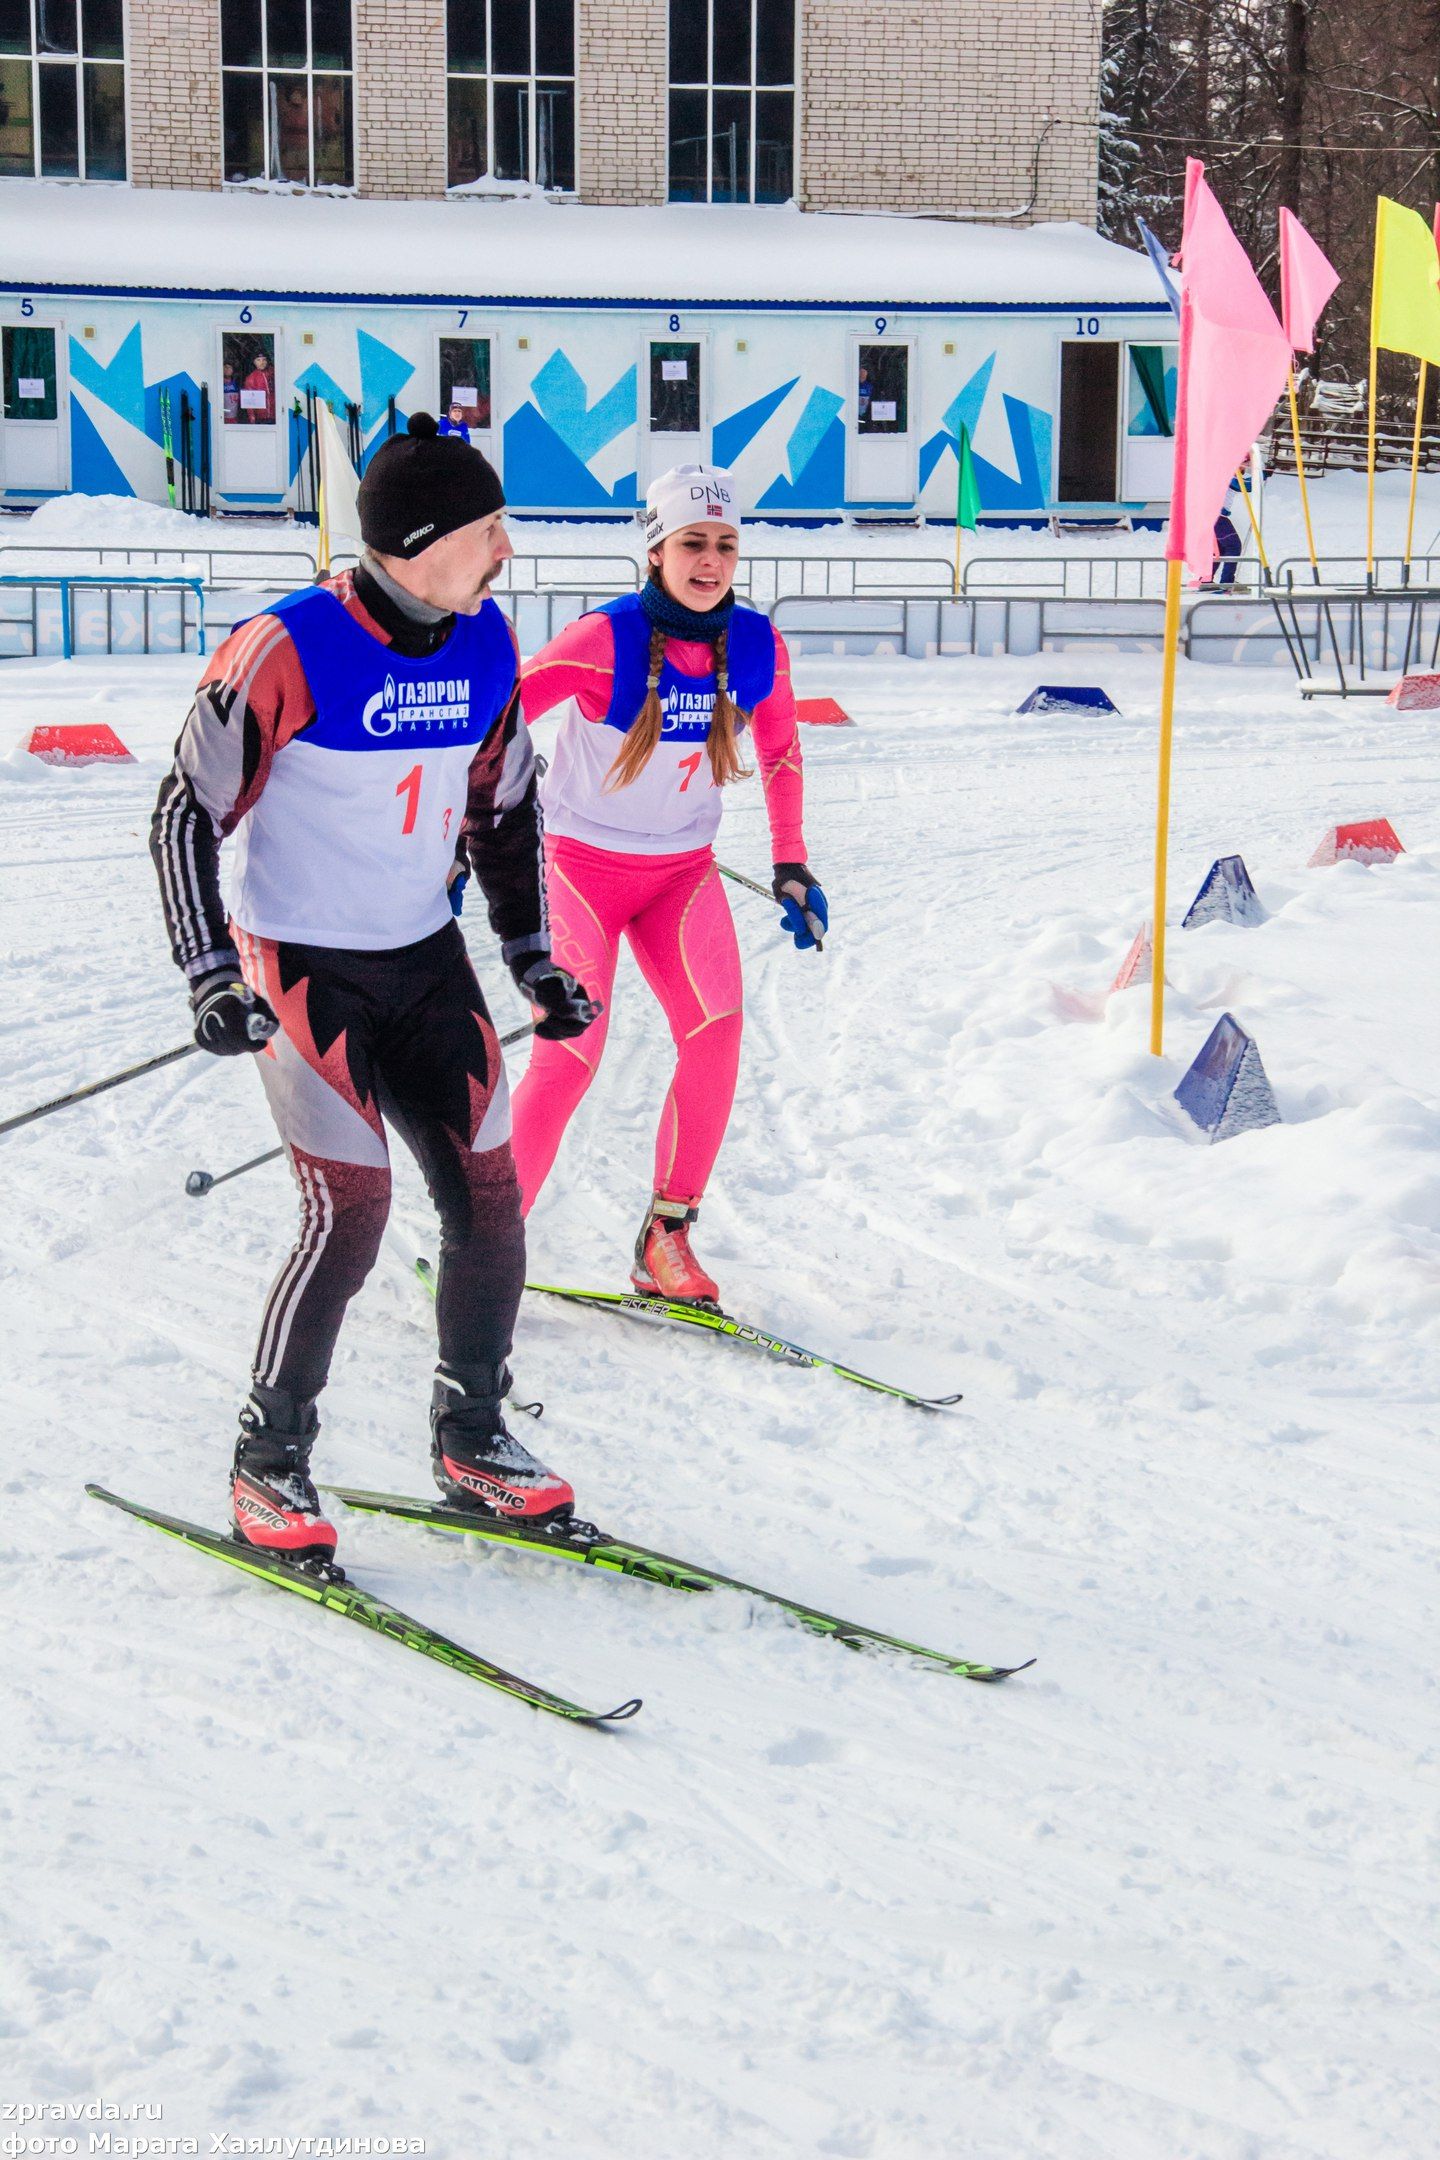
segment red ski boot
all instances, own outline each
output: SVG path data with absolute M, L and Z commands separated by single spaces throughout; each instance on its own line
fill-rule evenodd
M 637 1240 L 631 1280 L 638 1291 L 676 1301 L 718 1306 L 718 1286 L 697 1261 L 689 1244 L 689 1229 L 699 1213 L 697 1207 L 655 1195 Z
M 454 1505 L 533 1525 L 567 1518 L 573 1513 L 575 1496 L 570 1483 L 539 1461 L 507 1430 L 500 1405 L 510 1379 L 504 1366 L 441 1366 L 436 1371 L 431 1411 L 433 1475 L 444 1496 Z
M 297 1564 L 327 1566 L 332 1563 L 338 1534 L 323 1514 L 316 1490 L 309 1477 L 309 1460 L 319 1424 L 314 1402 L 300 1402 L 284 1391 L 256 1386 L 240 1414 L 241 1437 L 237 1445 L 230 1481 L 234 1532 L 241 1542 Z

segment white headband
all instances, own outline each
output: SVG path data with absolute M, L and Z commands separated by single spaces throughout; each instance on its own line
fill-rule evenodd
M 647 491 L 645 537 L 646 549 L 660 545 L 667 536 L 693 525 L 713 525 L 739 531 L 738 489 L 730 471 L 701 464 L 687 464 L 673 468 L 654 480 Z

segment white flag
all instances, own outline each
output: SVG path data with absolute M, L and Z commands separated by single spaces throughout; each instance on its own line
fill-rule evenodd
M 327 403 L 321 401 L 318 410 L 318 437 L 320 468 L 319 545 L 320 566 L 327 569 L 334 550 L 352 548 L 357 554 L 361 548 L 357 476 L 349 458 L 340 429 Z

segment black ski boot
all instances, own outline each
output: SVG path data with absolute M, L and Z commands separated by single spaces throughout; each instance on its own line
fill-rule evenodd
M 450 1503 L 503 1518 L 536 1525 L 567 1518 L 573 1513 L 575 1495 L 569 1483 L 538 1460 L 506 1429 L 501 1406 L 510 1378 L 506 1366 L 440 1365 L 436 1371 L 431 1407 L 432 1467 L 437 1485 Z
M 331 1574 L 338 1534 L 324 1515 L 309 1473 L 310 1456 L 319 1425 L 314 1401 L 301 1401 L 287 1392 L 256 1385 L 240 1414 L 241 1437 L 237 1443 L 231 1477 L 232 1518 L 237 1539 L 272 1555 Z

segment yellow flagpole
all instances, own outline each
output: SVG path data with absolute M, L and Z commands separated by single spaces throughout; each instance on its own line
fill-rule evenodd
M 1241 471 L 1237 470 L 1236 478 L 1246 509 L 1252 533 L 1255 540 L 1259 562 L 1268 584 L 1270 575 L 1270 566 L 1264 545 L 1263 538 L 1247 486 Z
M 1374 567 L 1374 525 L 1376 461 L 1376 403 L 1377 397 L 1379 305 L 1381 290 L 1381 206 L 1378 201 L 1372 280 L 1370 331 L 1367 470 L 1367 542 L 1366 547 L 1367 583 L 1373 583 Z
M 1159 1057 L 1163 1052 L 1165 961 L 1165 927 L 1173 724 L 1181 594 L 1181 562 L 1176 558 L 1167 562 L 1154 873 L 1150 1053 Z
M 1407 573 L 1411 561 L 1416 510 L 1423 413 L 1427 383 L 1428 363 L 1422 356 L 1420 361 L 1412 451 L 1411 473 L 1404 556 L 1404 563 Z
M 1289 405 L 1299 487 L 1310 562 L 1318 582 L 1318 558 L 1314 535 L 1306 474 L 1304 464 L 1295 374 L 1292 366 L 1288 376 Z

